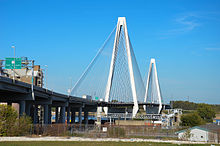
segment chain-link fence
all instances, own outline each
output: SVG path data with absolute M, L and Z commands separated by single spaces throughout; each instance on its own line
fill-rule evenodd
M 94 125 L 89 125 L 69 124 L 52 124 L 50 125 L 32 125 L 30 129 L 30 135 L 54 136 L 73 136 L 94 137 L 147 137 L 162 138 L 166 137 L 173 138 L 177 138 L 177 134 L 174 133 L 179 130 L 180 130 L 181 127 L 176 129 L 165 129 L 159 126 L 128 126 L 108 125 L 104 125 L 100 126 Z

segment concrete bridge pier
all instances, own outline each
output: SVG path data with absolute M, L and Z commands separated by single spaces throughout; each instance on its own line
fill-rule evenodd
M 27 116 L 30 116 L 31 111 L 32 103 L 28 102 L 26 102 L 25 112 Z
M 68 106 L 67 109 L 67 124 L 71 123 L 70 122 L 70 106 Z
M 25 112 L 25 103 L 26 105 L 25 100 L 21 100 L 19 103 L 19 116 L 23 116 Z
M 52 108 L 49 104 L 48 109 L 48 124 L 52 124 L 51 119 L 51 108 Z
M 86 110 L 84 111 L 84 115 L 85 127 L 87 130 L 88 126 L 88 110 Z
M 57 124 L 59 121 L 59 107 L 56 107 L 55 116 L 55 123 Z
M 44 106 L 44 124 L 48 124 L 48 105 L 46 103 Z
M 80 128 L 81 128 L 82 122 L 82 107 L 79 107 L 79 111 L 78 115 L 79 123 Z
M 33 124 L 37 124 L 38 122 L 38 105 L 34 105 L 34 112 L 33 119 L 34 117 L 33 121 Z
M 73 108 L 71 108 L 71 124 L 74 124 L 75 122 L 75 112 Z
M 8 100 L 7 105 L 12 106 L 12 102 L 10 100 L 9 102 Z
M 60 123 L 65 123 L 65 106 L 61 106 L 60 115 Z
M 101 126 L 101 117 L 102 107 L 97 107 L 97 120 L 96 124 L 99 126 Z

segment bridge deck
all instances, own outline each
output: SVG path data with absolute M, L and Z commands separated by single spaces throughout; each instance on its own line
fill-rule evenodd
M 72 105 L 73 107 L 86 106 L 94 109 L 92 110 L 95 111 L 97 106 L 108 107 L 130 107 L 135 106 L 133 102 L 124 103 L 126 102 L 109 102 L 90 100 L 84 99 L 80 97 L 70 96 L 52 91 L 47 89 L 36 86 L 34 86 L 34 89 L 35 99 L 32 98 L 32 94 L 31 85 L 20 81 L 15 80 L 15 82 L 13 82 L 13 80 L 9 78 L 0 76 L 0 102 L 7 102 L 9 101 L 14 102 L 18 102 L 22 100 L 29 101 L 30 103 L 30 101 L 41 104 L 49 104 L 53 106 L 58 106 L 63 105 L 67 106 Z M 140 106 L 144 105 L 151 106 L 159 106 L 159 104 L 155 103 L 149 103 L 139 102 L 138 105 Z M 167 104 L 163 104 L 166 108 L 170 108 L 171 107 Z
M 17 102 L 21 100 L 34 101 L 39 101 L 43 102 L 50 101 L 51 103 L 56 102 L 72 104 L 73 103 L 88 105 L 92 105 L 97 106 L 97 101 L 91 100 L 87 100 L 80 97 L 69 96 L 67 95 L 55 92 L 52 91 L 47 89 L 36 86 L 34 86 L 34 91 L 35 99 L 33 99 L 31 94 L 32 92 L 31 88 L 31 84 L 30 84 L 15 80 L 15 82 L 13 82 L 13 80 L 9 78 L 0 76 L 0 102 L 4 102 L 11 101 Z

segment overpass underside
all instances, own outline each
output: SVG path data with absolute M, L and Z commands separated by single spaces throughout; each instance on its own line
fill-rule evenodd
M 66 123 L 64 122 L 71 123 L 75 123 L 75 117 L 77 112 L 78 114 L 79 124 L 82 124 L 82 112 L 84 116 L 84 123 L 88 125 L 88 112 L 96 112 L 97 106 L 97 102 L 93 101 L 90 101 L 80 98 L 57 93 L 46 89 L 34 86 L 32 91 L 31 85 L 23 82 L 17 81 L 13 81 L 12 79 L 0 76 L 0 103 L 6 103 L 9 105 L 16 103 L 18 107 L 19 116 L 25 115 L 32 117 L 34 124 L 52 124 L 51 118 L 52 120 L 52 112 L 55 112 L 55 123 Z

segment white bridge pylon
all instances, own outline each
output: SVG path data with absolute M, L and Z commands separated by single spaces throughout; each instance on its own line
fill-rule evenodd
M 126 21 L 125 17 L 119 17 L 118 20 L 117 25 L 110 34 L 95 56 L 75 84 L 69 91 L 69 95 L 80 97 L 89 97 L 98 100 L 104 99 L 105 102 L 127 102 L 135 104 L 132 109 L 126 109 L 131 115 L 131 111 L 134 118 L 139 110 L 138 101 L 142 102 L 144 101 L 145 89 L 144 85 L 134 52 L 129 38 Z M 106 115 L 110 113 L 121 112 L 125 108 L 121 109 L 104 107 L 104 111 Z
M 132 93 L 134 105 L 133 107 L 132 116 L 135 117 L 138 111 L 139 107 L 138 108 L 137 93 L 136 86 L 134 77 L 133 62 L 131 54 L 132 48 L 130 45 L 130 42 L 128 34 L 126 21 L 125 17 L 119 17 L 118 20 L 115 37 L 114 42 L 110 67 L 108 79 L 106 87 L 105 96 L 105 101 L 108 102 L 109 102 L 109 100 L 111 89 L 113 78 L 115 66 L 115 62 L 117 55 L 117 51 L 119 43 L 120 35 L 123 35 L 120 33 L 124 32 L 125 44 L 127 56 L 128 62 L 128 66 L 130 78 L 130 81 Z M 108 107 L 104 107 L 104 111 L 107 116 L 108 113 Z
M 150 62 L 149 70 L 148 75 L 146 87 L 146 91 L 144 101 L 146 104 L 146 102 L 155 103 L 159 104 L 158 113 L 159 114 L 160 114 L 162 107 L 162 100 L 161 91 L 158 78 L 156 66 L 156 62 L 154 58 L 152 58 Z M 145 104 L 144 106 L 144 109 L 147 113 L 147 109 Z

